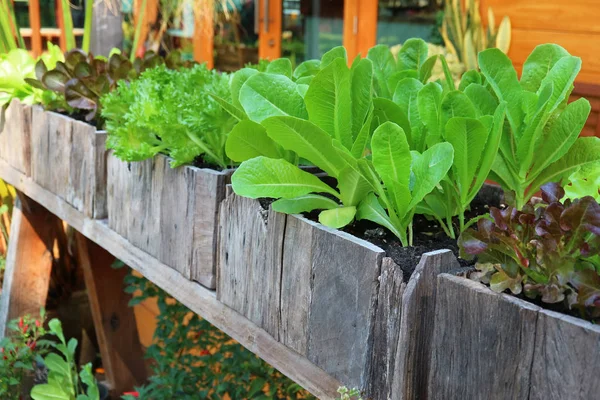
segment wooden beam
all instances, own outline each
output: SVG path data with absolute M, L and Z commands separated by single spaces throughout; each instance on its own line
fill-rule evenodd
M 348 58 L 350 65 L 354 59 L 359 53 L 362 57 L 366 57 L 368 50 L 376 44 L 377 36 L 378 0 L 367 1 L 353 0 L 344 0 L 344 16 L 343 43 L 347 50 Z
M 0 338 L 6 334 L 7 323 L 11 320 L 26 314 L 39 315 L 40 308 L 46 305 L 52 265 L 52 248 L 54 240 L 53 230 L 58 219 L 46 209 L 20 193 L 15 204 L 12 217 L 11 236 L 8 249 L 2 294 L 0 298 Z
M 31 49 L 33 53 L 34 57 L 40 56 L 43 50 L 42 45 L 41 29 L 40 6 L 39 0 L 29 0 L 29 15 L 31 32 Z
M 62 6 L 62 0 L 55 0 L 55 12 L 57 25 L 60 31 L 59 44 L 62 51 L 66 53 L 67 47 L 66 43 L 65 26 L 65 22 L 63 17 Z
M 120 8 L 121 1 L 112 2 L 120 7 L 115 8 L 105 1 L 99 1 L 94 4 L 92 19 L 92 25 L 90 49 L 91 53 L 95 55 L 102 55 L 107 57 L 113 48 L 121 48 L 123 43 L 122 16 Z M 95 1 L 93 0 L 84 0 L 87 1 Z
M 45 206 L 50 211 L 103 248 L 170 294 L 179 301 L 233 338 L 242 345 L 316 396 L 321 399 L 335 399 L 340 382 L 296 352 L 288 348 L 249 320 L 217 300 L 215 292 L 187 279 L 178 272 L 133 246 L 125 239 L 108 228 L 106 221 L 101 221 L 89 219 L 52 193 L 44 189 L 23 174 L 12 168 L 4 161 L 0 159 L 0 177 Z
M 210 69 L 214 68 L 214 0 L 199 0 L 199 4 L 196 5 L 194 11 L 195 14 L 194 33 L 192 40 L 193 44 L 194 60 L 200 63 L 206 63 L 207 67 Z
M 124 279 L 127 274 L 127 268 L 115 269 L 110 266 L 116 259 L 104 249 L 77 232 L 75 236 L 79 266 L 82 268 L 103 363 L 109 385 L 116 396 L 144 382 L 146 378 L 144 355 L 138 336 L 134 312 L 128 305 L 131 295 L 124 292 Z
M 258 0 L 259 14 L 259 59 L 267 59 L 272 60 L 281 57 L 282 25 L 282 1 L 274 0 Z

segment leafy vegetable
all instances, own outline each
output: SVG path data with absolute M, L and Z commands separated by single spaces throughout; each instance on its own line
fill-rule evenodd
M 515 294 L 523 293 L 529 298 L 538 298 L 547 303 L 566 302 L 568 306 L 578 308 L 590 318 L 600 317 L 600 241 L 600 205 L 590 196 L 570 201 L 560 202 L 565 192 L 558 184 L 550 183 L 542 186 L 542 200 L 540 204 L 527 203 L 521 212 L 512 207 L 501 210 L 493 207 L 490 212 L 491 218 L 478 220 L 477 230 L 469 229 L 461 235 L 459 242 L 463 256 L 468 257 L 477 256 L 482 278 L 490 283 L 492 289 L 499 292 L 509 289 Z
M 228 100 L 228 88 L 229 76 L 208 70 L 205 65 L 195 65 L 194 67 L 177 70 L 170 70 L 165 66 L 158 66 L 143 73 L 139 79 L 131 82 L 121 81 L 116 90 L 102 97 L 102 115 L 106 120 L 108 135 L 107 147 L 115 150 L 116 156 L 127 161 L 139 161 L 161 153 L 167 154 L 173 159 L 172 167 L 192 162 L 197 156 L 202 156 L 204 161 L 224 168 L 232 163 L 225 153 L 226 138 L 235 120 L 210 97 L 210 92 Z M 235 159 L 242 158 L 247 154 L 254 154 L 248 144 L 252 139 L 247 137 L 241 154 L 233 152 Z M 270 150 L 260 142 L 256 142 L 265 152 Z
M 600 164 L 593 164 L 588 167 L 583 168 L 572 174 L 567 180 L 569 184 L 564 186 L 565 192 L 565 198 L 573 200 L 579 198 L 589 196 L 593 197 L 596 201 L 600 202 Z
M 535 48 L 524 64 L 520 82 L 509 58 L 498 49 L 485 50 L 478 55 L 481 71 L 497 100 L 506 102 L 506 117 L 508 122 L 505 126 L 498 156 L 493 163 L 491 178 L 498 182 L 515 199 L 511 202 L 519 210 L 545 183 L 562 181 L 581 168 L 600 160 L 600 138 L 578 138 L 590 111 L 589 101 L 582 99 L 566 104 L 581 66 L 581 60 L 568 54 L 561 46 L 546 43 Z
M 44 60 L 39 60 L 35 67 L 36 79 L 24 79 L 32 86 L 58 94 L 57 98 L 44 102 L 47 109 L 72 112 L 81 111 L 86 113 L 85 120 L 90 121 L 100 114 L 100 97 L 116 88 L 118 80 L 132 80 L 136 78 L 145 70 L 164 63 L 170 68 L 179 68 L 185 64 L 178 52 L 172 52 L 165 59 L 151 52 L 146 53 L 143 59 L 137 59 L 132 63 L 118 51 L 113 51 L 109 58 L 97 57 L 78 49 L 73 49 L 65 54 L 64 62 L 58 60 L 54 68 L 45 64 Z M 99 121 L 100 127 L 103 121 Z

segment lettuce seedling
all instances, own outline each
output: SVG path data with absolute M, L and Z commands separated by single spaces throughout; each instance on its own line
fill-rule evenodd
M 196 65 L 191 68 L 172 70 L 164 66 L 158 66 L 143 73 L 140 78 L 132 82 L 120 81 L 117 89 L 102 98 L 102 115 L 106 120 L 106 127 L 108 134 L 107 147 L 115 150 L 115 155 L 126 161 L 140 161 L 160 153 L 168 154 L 172 159 L 171 165 L 174 167 L 191 162 L 198 156 L 202 156 L 204 161 L 225 168 L 232 164 L 225 154 L 225 140 L 235 121 L 208 95 L 213 92 L 227 99 L 229 76 L 208 70 L 205 65 Z
M 499 292 L 509 289 L 515 294 L 523 293 L 530 298 L 538 298 L 547 303 L 555 303 L 566 300 L 568 305 L 590 311 L 591 315 L 600 316 L 600 245 L 600 205 L 590 196 L 574 200 L 559 201 L 564 195 L 564 191 L 556 182 L 542 185 L 542 202 L 529 203 L 520 211 L 513 207 L 503 209 L 491 208 L 490 219 L 478 220 L 477 229 L 469 229 L 462 234 L 459 240 L 462 256 L 466 258 L 477 256 L 477 266 L 483 279 L 489 282 L 492 289 Z
M 506 116 L 507 120 L 500 145 L 499 155 L 494 161 L 490 178 L 501 184 L 511 204 L 520 210 L 526 203 L 545 183 L 562 181 L 580 168 L 600 160 L 600 138 L 590 137 L 578 138 L 590 111 L 590 103 L 583 98 L 567 104 L 576 77 L 581 67 L 581 59 L 572 56 L 561 46 L 546 43 L 535 48 L 524 64 L 520 82 L 510 59 L 498 49 L 489 49 L 479 53 L 479 64 L 486 81 L 498 100 L 506 102 Z

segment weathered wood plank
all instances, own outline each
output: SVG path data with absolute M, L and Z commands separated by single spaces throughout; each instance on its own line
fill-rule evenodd
M 399 337 L 403 294 L 407 285 L 403 280 L 403 273 L 400 267 L 389 257 L 385 257 L 382 262 L 376 311 L 373 329 L 373 345 L 366 391 L 368 398 L 375 400 L 379 399 L 384 400 L 391 398 L 397 348 Z
M 495 293 L 480 283 L 442 273 L 438 278 L 438 283 L 432 354 L 428 386 L 428 399 L 527 399 L 529 395 L 530 373 L 534 351 L 537 320 L 539 307 L 509 295 Z
M 271 210 L 265 210 L 258 201 L 237 196 L 231 193 L 221 204 L 219 231 L 220 240 L 218 264 L 217 299 L 238 312 L 266 331 L 277 340 L 279 339 L 281 262 L 282 244 L 286 220 L 286 216 Z
M 459 266 L 456 258 L 450 250 L 439 250 L 424 254 L 414 271 L 403 294 L 400 328 L 397 344 L 394 372 L 391 392 L 398 398 L 411 399 L 423 399 L 427 398 L 426 394 L 433 332 L 433 322 L 436 310 L 437 278 L 440 273 L 446 272 Z
M 96 332 L 106 376 L 114 395 L 117 396 L 144 382 L 146 378 L 146 369 L 144 359 L 144 353 L 139 340 L 133 309 L 127 305 L 132 296 L 124 291 L 124 279 L 127 274 L 127 268 L 118 269 L 110 268 L 116 258 L 80 233 L 76 233 L 75 237 L 78 261 L 83 272 Z
M 150 160 L 133 163 L 128 163 L 118 160 L 112 153 L 108 157 L 108 176 L 107 181 L 109 196 L 108 202 L 109 226 L 132 243 L 193 280 L 197 281 L 210 289 L 216 286 L 215 271 L 216 265 L 218 217 L 218 206 L 225 195 L 225 187 L 232 171 L 216 171 L 186 166 L 171 169 L 168 157 L 159 155 Z M 123 204 L 128 204 L 128 209 L 124 209 Z
M 132 268 L 139 272 L 192 310 L 229 335 L 241 344 L 305 388 L 320 399 L 337 399 L 337 389 L 342 383 L 297 353 L 276 340 L 269 333 L 218 300 L 214 291 L 205 288 L 192 281 L 129 242 L 110 228 L 105 221 L 94 220 L 87 218 L 64 201 L 14 169 L 4 161 L 0 159 L 0 177 L 42 204 L 50 211 Z
M 32 107 L 21 103 L 18 99 L 13 99 L 7 108 L 2 111 L 3 115 L 0 122 L 0 158 L 4 159 L 11 166 L 28 176 L 31 174 L 30 160 L 31 154 L 31 146 L 30 139 L 32 120 Z
M 33 112 L 33 121 L 31 133 L 31 162 L 32 178 L 42 186 L 62 198 L 89 217 L 96 218 L 106 218 L 106 178 L 105 149 L 106 133 L 97 131 L 93 126 L 56 113 L 43 111 L 40 107 L 34 107 Z
M 0 338 L 5 337 L 7 324 L 9 321 L 25 314 L 38 315 L 41 307 L 45 307 L 50 281 L 50 276 L 52 265 L 52 248 L 54 241 L 54 228 L 58 219 L 48 211 L 30 199 L 20 194 L 16 201 L 12 218 L 11 240 L 9 244 L 0 303 Z
M 597 374 L 600 369 L 600 327 L 583 320 L 548 310 L 540 310 L 538 316 L 537 334 L 531 372 L 531 386 L 529 400 L 542 400 L 564 399 L 581 400 L 597 398 L 600 394 L 600 381 Z
M 96 2 L 94 5 L 91 36 L 90 51 L 95 55 L 102 55 L 108 57 L 110 52 L 114 48 L 122 48 L 123 42 L 122 17 L 121 8 L 121 1 L 117 1 L 112 4 L 104 2 Z

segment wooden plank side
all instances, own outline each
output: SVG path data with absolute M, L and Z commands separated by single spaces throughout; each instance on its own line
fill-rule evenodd
M 52 263 L 52 248 L 54 241 L 53 228 L 56 224 L 57 218 L 41 206 L 21 194 L 16 201 L 12 217 L 11 238 L 8 249 L 4 279 L 0 301 L 0 338 L 5 336 L 8 322 L 25 314 L 38 315 L 41 307 L 45 307 L 49 288 Z
M 190 208 L 192 212 L 192 228 L 193 232 L 191 246 L 192 250 L 191 271 L 191 279 L 200 283 L 204 286 L 211 289 L 216 288 L 216 269 L 218 246 L 218 215 L 220 203 L 225 199 L 226 183 L 230 182 L 231 170 L 220 172 L 202 168 L 201 173 L 196 171 L 196 168 L 190 168 L 186 173 L 186 179 L 192 195 L 188 197 L 191 203 Z
M 92 27 L 90 45 L 90 51 L 95 55 L 102 55 L 108 57 L 110 52 L 114 48 L 122 48 L 123 43 L 122 14 L 119 8 L 106 2 L 96 2 L 94 5 L 94 11 L 92 17 Z
M 192 310 L 229 335 L 241 344 L 321 399 L 337 399 L 337 388 L 343 384 L 305 358 L 277 341 L 273 336 L 217 299 L 215 292 L 190 281 L 171 268 L 132 244 L 109 227 L 105 221 L 91 220 L 70 206 L 66 202 L 11 167 L 4 161 L 0 159 L 0 176 L 18 189 L 26 193 L 60 218 L 118 258 L 156 284 Z
M 498 25 L 504 16 L 510 16 L 512 28 L 534 30 L 548 30 L 564 32 L 574 32 L 586 34 L 592 33 L 600 33 L 600 26 L 598 22 L 600 18 L 600 11 L 597 0 L 579 0 L 571 2 L 566 6 L 563 0 L 481 0 L 482 17 L 487 25 L 487 7 L 492 7 Z
M 288 220 L 296 217 L 306 224 L 312 225 L 314 230 L 312 237 L 313 256 L 311 262 L 311 281 L 299 284 L 310 284 L 311 294 L 308 318 L 308 359 L 350 387 L 365 387 L 368 373 L 368 364 L 372 342 L 372 328 L 381 263 L 385 251 L 370 243 L 343 232 L 328 228 L 299 216 L 289 216 Z M 301 267 L 296 263 L 284 267 L 283 280 L 287 279 L 285 270 Z
M 376 312 L 373 330 L 373 346 L 369 369 L 368 383 L 366 391 L 368 398 L 375 400 L 386 400 L 391 398 L 394 374 L 396 353 L 399 337 L 402 306 L 402 299 L 406 286 L 401 268 L 389 257 L 385 257 L 382 262 Z
M 440 273 L 447 272 L 459 266 L 456 258 L 450 250 L 438 250 L 424 254 L 414 271 L 403 294 L 400 330 L 398 337 L 392 389 L 392 393 L 405 399 L 426 399 L 426 391 L 431 355 L 432 340 L 434 329 L 432 322 L 436 312 L 437 278 Z
M 128 272 L 126 268 L 114 269 L 111 266 L 115 259 L 111 254 L 81 234 L 77 232 L 75 236 L 78 261 L 83 273 L 103 363 L 112 393 L 117 396 L 143 383 L 146 378 L 146 369 L 144 359 L 144 353 L 139 340 L 133 309 L 127 305 L 132 296 L 124 291 L 124 279 Z
M 30 158 L 31 146 L 30 141 L 31 119 L 32 107 L 23 104 L 17 99 L 13 99 L 4 112 L 2 124 L 0 124 L 0 157 L 7 161 L 10 165 L 26 175 L 30 175 Z
M 286 215 L 263 209 L 258 201 L 230 194 L 221 205 L 219 231 L 220 242 L 218 264 L 217 299 L 246 317 L 278 340 L 279 336 L 281 249 L 286 220 Z
M 582 68 L 577 78 L 577 82 L 596 83 L 600 83 L 600 59 L 594 55 L 600 53 L 600 34 L 559 32 L 546 30 L 536 30 L 513 28 L 512 33 L 511 46 L 508 55 L 519 72 L 527 57 L 537 45 L 547 43 L 555 43 L 564 47 L 570 54 L 582 58 Z
M 531 381 L 530 400 L 555 400 L 563 399 L 582 400 L 596 398 L 600 393 L 600 381 L 597 376 L 600 366 L 600 327 L 583 320 L 548 310 L 540 310 L 538 319 L 538 323 L 533 364 L 531 371 Z
M 495 293 L 481 284 L 464 278 L 441 274 L 438 278 L 437 296 L 431 362 L 428 386 L 428 399 L 527 399 L 529 395 L 530 373 L 534 352 L 538 307 L 509 295 Z
M 93 174 L 94 178 L 91 197 L 91 204 L 88 208 L 92 213 L 91 217 L 95 219 L 104 219 L 108 217 L 107 194 L 107 151 L 106 147 L 107 135 L 106 131 L 96 131 L 93 137 L 93 162 L 94 170 Z
M 57 192 L 57 195 L 64 196 L 65 200 L 75 208 L 84 212 L 89 218 L 94 213 L 87 207 L 90 207 L 92 190 L 94 186 L 94 177 L 95 167 L 92 165 L 94 152 L 93 147 L 93 139 L 95 132 L 95 128 L 88 124 L 78 121 L 73 120 L 71 123 L 72 127 L 70 148 L 71 147 L 67 180 L 64 193 Z M 51 148 L 50 151 L 57 151 L 57 148 Z

